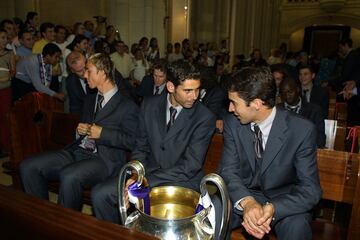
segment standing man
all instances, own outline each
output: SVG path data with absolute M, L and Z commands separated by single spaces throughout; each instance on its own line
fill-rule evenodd
M 197 101 L 200 88 L 200 74 L 193 66 L 186 62 L 176 62 L 167 69 L 167 81 L 166 85 L 168 93 L 157 96 L 152 96 L 144 100 L 140 114 L 140 118 L 139 129 L 137 129 L 136 147 L 132 153 L 132 158 L 140 161 L 144 166 L 146 170 L 146 177 L 151 187 L 166 185 L 171 186 L 180 186 L 193 189 L 198 191 L 201 179 L 204 175 L 202 168 L 208 146 L 215 128 L 215 116 L 205 107 Z M 118 210 L 116 204 L 118 200 L 117 193 L 117 179 L 113 179 L 95 187 L 92 191 L 92 201 L 94 213 L 97 218 L 115 223 L 119 223 L 120 219 Z
M 248 233 L 260 239 L 272 229 L 276 232 L 278 239 L 312 239 L 311 222 L 311 210 L 317 203 L 321 196 L 321 191 L 316 160 L 316 133 L 315 126 L 310 122 L 287 111 L 274 107 L 275 103 L 276 86 L 270 71 L 266 68 L 251 68 L 245 68 L 233 75 L 230 84 L 228 94 L 230 102 L 229 110 L 234 115 L 227 115 L 224 120 L 224 145 L 220 173 L 227 184 L 231 200 L 234 205 L 235 214 L 233 225 L 240 225 L 239 214 L 242 219 L 242 224 Z
M 348 113 L 347 118 L 347 122 L 348 126 L 355 126 L 360 125 L 360 113 L 359 115 L 360 107 L 360 97 L 358 91 L 360 84 L 360 67 L 359 69 L 360 61 L 360 56 L 359 51 L 352 48 L 353 41 L 349 39 L 342 39 L 339 44 L 339 49 L 340 55 L 344 58 L 340 80 L 338 84 L 338 90 L 343 89 L 339 94 L 343 94 L 344 99 L 347 100 L 347 109 Z
M 318 105 L 321 109 L 323 116 L 325 119 L 328 117 L 329 105 L 329 97 L 326 89 L 325 89 L 320 86 L 314 85 L 313 82 L 315 78 L 315 73 L 312 67 L 308 65 L 301 65 L 299 68 L 299 79 L 301 83 L 302 99 L 308 103 L 310 103 Z
M 113 69 L 113 65 L 109 57 L 104 54 L 95 54 L 90 57 L 86 65 L 85 77 L 88 81 L 89 87 L 93 89 L 97 88 L 98 92 L 87 96 L 85 101 L 82 119 L 77 128 L 77 134 L 79 137 L 76 141 L 62 150 L 43 154 L 29 158 L 22 163 L 20 167 L 20 173 L 25 192 L 43 199 L 48 199 L 48 191 L 47 182 L 55 180 L 60 182 L 58 203 L 66 207 L 80 211 L 82 204 L 82 196 L 84 188 L 90 188 L 110 177 L 114 177 L 126 162 L 126 151 L 132 150 L 135 142 L 135 133 L 138 127 L 138 107 L 131 101 L 121 95 L 120 94 L 112 76 Z

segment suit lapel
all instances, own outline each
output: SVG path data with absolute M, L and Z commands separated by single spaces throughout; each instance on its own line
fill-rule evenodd
M 167 104 L 167 99 L 166 101 L 167 95 L 168 94 L 163 94 L 159 97 L 161 98 L 160 101 L 159 105 L 157 108 L 155 115 L 157 119 L 158 126 L 161 136 L 164 136 L 166 133 L 166 114 L 167 108 L 166 110 Z
M 115 107 L 118 106 L 121 100 L 121 96 L 118 90 L 112 98 L 111 96 L 111 98 L 100 111 L 99 110 L 95 117 L 94 122 L 98 122 L 102 120 L 105 117 L 112 112 Z M 96 102 L 94 105 L 94 110 L 95 108 L 95 106 Z
M 237 130 L 238 136 L 238 138 L 244 147 L 245 153 L 246 151 L 247 158 L 249 162 L 253 172 L 255 172 L 255 158 L 254 143 L 255 139 L 254 134 L 250 127 L 250 124 L 243 126 L 242 125 L 238 126 L 238 132 Z
M 286 119 L 285 110 L 282 111 L 282 110 L 278 108 L 275 110 L 277 110 L 275 118 L 272 125 L 268 139 L 266 144 L 261 170 L 261 174 L 265 172 L 265 171 L 271 163 L 275 158 L 283 146 L 286 137 L 286 133 L 288 126 Z
M 165 139 L 166 140 L 170 138 L 175 135 L 186 126 L 189 124 L 189 120 L 197 107 L 198 101 L 192 108 L 188 109 L 183 108 L 176 119 L 174 123 L 166 134 Z

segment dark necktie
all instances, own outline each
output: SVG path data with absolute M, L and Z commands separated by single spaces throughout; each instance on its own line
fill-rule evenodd
M 177 110 L 175 108 L 171 107 L 169 108 L 170 112 L 170 117 L 169 121 L 167 125 L 167 132 L 173 124 L 174 124 L 176 115 L 177 114 Z
M 303 100 L 304 98 L 306 102 L 309 102 L 307 94 L 309 90 L 305 89 L 303 91 Z
M 258 160 L 262 158 L 264 150 L 263 151 L 262 138 L 262 133 L 259 127 L 255 123 L 254 127 L 255 137 L 255 149 L 256 159 Z
M 159 86 L 155 86 L 155 91 L 154 95 L 159 95 L 160 86 L 159 88 Z
M 95 116 L 102 108 L 102 104 L 104 100 L 104 99 L 103 95 L 98 94 L 97 99 L 97 106 L 96 104 Z

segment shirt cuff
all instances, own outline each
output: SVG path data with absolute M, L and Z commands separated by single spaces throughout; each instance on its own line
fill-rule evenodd
M 243 209 L 240 204 L 240 202 L 246 198 L 250 197 L 252 196 L 247 196 L 245 197 L 244 197 L 239 200 L 235 202 L 234 207 L 235 208 L 239 210 L 239 211 L 243 211 Z
M 355 89 L 354 87 L 352 91 L 353 95 L 358 95 L 357 87 L 355 87 Z

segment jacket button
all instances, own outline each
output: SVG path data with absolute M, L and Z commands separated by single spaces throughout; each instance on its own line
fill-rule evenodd
M 161 147 L 161 150 L 164 151 L 165 149 L 165 147 Z

